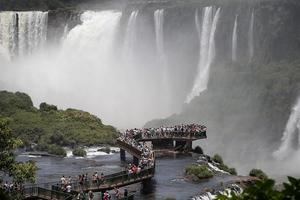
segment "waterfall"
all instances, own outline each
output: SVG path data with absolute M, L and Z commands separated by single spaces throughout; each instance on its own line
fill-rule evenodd
M 160 97 L 162 104 L 166 107 L 161 109 L 166 110 L 167 114 L 169 111 L 170 101 L 169 97 L 171 92 L 170 90 L 169 83 L 170 81 L 168 77 L 169 77 L 168 66 L 167 57 L 165 53 L 164 44 L 164 28 L 163 30 L 164 22 L 164 9 L 159 9 L 154 12 L 155 37 L 156 39 L 156 53 L 159 67 L 162 72 L 160 73 L 161 75 L 160 80 L 162 89 Z
M 36 12 L 18 12 L 19 18 L 19 33 L 18 37 L 19 43 L 19 55 L 25 55 L 29 53 L 31 53 L 45 43 L 46 40 L 47 28 L 48 13 L 46 12 L 34 11 Z
M 232 61 L 236 61 L 237 59 L 237 18 L 238 16 L 236 15 L 233 29 L 232 40 Z
M 205 7 L 203 13 L 203 17 L 201 31 L 198 18 L 198 13 L 196 10 L 195 19 L 196 25 L 200 39 L 200 52 L 198 64 L 198 70 L 196 78 L 192 89 L 186 99 L 186 103 L 190 102 L 194 97 L 199 95 L 202 92 L 207 89 L 207 84 L 208 84 L 210 68 L 215 56 L 215 34 L 220 14 L 220 7 L 213 16 L 213 7 Z
M 154 12 L 155 30 L 156 41 L 157 53 L 159 60 L 161 64 L 165 69 L 166 66 L 166 57 L 164 49 L 164 34 L 163 30 L 164 18 L 164 11 L 163 9 L 159 9 Z
M 132 63 L 134 60 L 134 47 L 136 43 L 137 37 L 137 22 L 138 10 L 134 11 L 131 12 L 126 29 L 124 40 L 123 49 L 123 57 L 124 61 L 128 63 Z
M 300 96 L 296 104 L 293 108 L 285 128 L 282 139 L 282 142 L 278 150 L 273 153 L 274 157 L 280 160 L 292 156 L 294 152 L 295 153 L 300 150 L 300 141 L 296 141 L 297 145 L 296 149 L 292 147 L 297 137 L 297 135 L 299 139 L 300 131 Z
M 248 35 L 248 40 L 249 56 L 249 60 L 251 61 L 254 55 L 254 35 L 253 37 L 254 31 L 254 13 L 252 10 L 251 16 Z
M 0 46 L 5 49 L 5 51 L 9 53 L 9 57 L 13 57 L 16 54 L 22 55 L 26 55 L 31 53 L 43 45 L 46 40 L 47 28 L 48 12 L 32 11 L 30 12 L 0 12 Z
M 16 22 L 17 24 L 16 17 L 17 19 L 15 12 L 0 12 L 0 55 L 1 57 L 5 57 L 6 59 L 10 59 L 11 55 L 13 55 L 15 51 L 16 45 L 15 39 L 16 31 Z

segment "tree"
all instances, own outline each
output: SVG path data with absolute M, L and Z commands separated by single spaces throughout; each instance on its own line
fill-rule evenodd
M 27 181 L 32 183 L 35 182 L 35 177 L 37 169 L 36 165 L 33 161 L 25 162 L 17 162 L 15 159 L 14 150 L 18 148 L 18 147 L 22 145 L 22 140 L 18 139 L 13 136 L 11 131 L 8 126 L 9 122 L 7 119 L 1 118 L 0 119 L 0 171 L 9 176 L 12 177 L 15 182 L 22 184 Z M 0 181 L 2 181 L 1 179 L 0 177 Z
M 268 177 L 262 170 L 258 169 L 253 169 L 249 172 L 249 176 L 258 177 L 256 178 L 264 179 L 268 179 Z

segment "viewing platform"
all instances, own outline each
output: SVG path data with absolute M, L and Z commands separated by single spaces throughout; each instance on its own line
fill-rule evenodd
M 169 128 L 147 129 L 136 129 L 128 130 L 124 133 L 121 133 L 119 138 L 116 140 L 116 144 L 120 147 L 120 155 L 121 161 L 126 161 L 125 151 L 133 156 L 133 167 L 126 170 L 104 176 L 96 180 L 88 179 L 83 182 L 78 180 L 70 182 L 67 185 L 72 189 L 68 193 L 64 191 L 66 185 L 59 182 L 36 185 L 26 186 L 23 191 L 24 199 L 67 200 L 72 200 L 79 192 L 103 192 L 140 182 L 145 184 L 149 180 L 154 177 L 155 171 L 155 150 L 165 149 L 184 150 L 190 151 L 192 148 L 192 141 L 207 138 L 206 133 L 206 127 L 193 124 L 189 125 L 182 125 Z M 131 199 L 129 196 L 125 199 Z

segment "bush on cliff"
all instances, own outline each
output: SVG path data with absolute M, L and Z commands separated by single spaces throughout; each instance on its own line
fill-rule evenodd
M 262 170 L 258 169 L 253 169 L 249 172 L 249 176 L 257 177 L 258 178 L 263 180 L 268 179 L 268 177 Z
M 67 154 L 66 155 L 66 150 L 63 148 L 57 145 L 49 145 L 48 148 L 48 153 L 51 154 L 65 157 Z
M 84 157 L 88 154 L 87 153 L 83 148 L 75 148 L 72 152 L 74 156 L 83 157 Z
M 202 179 L 209 178 L 210 178 L 214 176 L 213 172 L 209 170 L 209 168 L 205 165 L 191 165 L 187 167 L 186 167 L 185 171 L 186 175 L 190 176 L 193 180 L 194 181 L 198 181 Z
M 231 174 L 232 175 L 237 175 L 236 169 L 235 168 L 231 168 L 229 167 L 225 164 L 224 163 L 223 159 L 222 158 L 219 154 L 215 154 L 212 159 L 215 162 L 219 164 L 218 167 L 218 168 Z

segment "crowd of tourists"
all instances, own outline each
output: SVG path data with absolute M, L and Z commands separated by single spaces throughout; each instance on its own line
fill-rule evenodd
M 178 137 L 196 137 L 200 134 L 206 132 L 206 127 L 202 125 L 196 124 L 188 124 L 184 125 L 178 125 L 169 127 L 151 128 L 147 128 L 139 129 L 135 128 L 135 129 L 126 130 L 122 135 L 129 136 L 129 138 L 149 138 Z
M 6 181 L 2 184 L 0 185 L 1 189 L 7 193 L 17 192 L 22 191 L 23 187 L 24 186 L 15 182 L 8 183 L 10 182 Z
M 129 164 L 128 168 L 129 170 L 128 171 L 129 173 L 134 172 L 138 172 L 142 169 L 149 168 L 153 166 L 154 164 L 154 157 L 151 145 L 144 142 L 139 142 L 133 137 L 135 136 L 134 132 L 124 132 L 126 133 L 121 133 L 119 140 L 120 140 L 139 150 L 141 153 L 141 159 L 140 157 L 138 166 L 136 166 L 133 164 Z
M 115 187 L 114 190 L 110 192 L 106 190 L 105 192 L 99 192 L 95 194 L 90 190 L 88 193 L 85 193 L 82 191 L 78 193 L 76 199 L 81 200 L 94 200 L 98 199 L 103 200 L 107 200 L 116 199 L 114 200 L 126 199 L 128 196 L 128 190 L 126 189 L 124 189 L 124 192 L 121 192 L 119 188 Z

